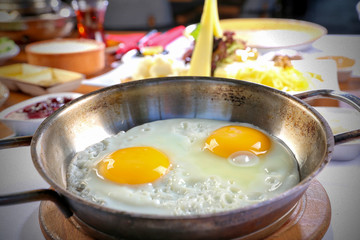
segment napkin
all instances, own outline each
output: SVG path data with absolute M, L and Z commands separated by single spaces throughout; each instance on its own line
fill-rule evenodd
M 153 30 L 147 33 L 117 34 L 108 34 L 106 37 L 107 41 L 114 41 L 120 43 L 118 48 L 116 52 L 117 55 L 122 55 L 131 50 L 136 49 L 140 49 L 143 47 L 161 46 L 165 49 L 167 45 L 182 35 L 186 27 L 181 25 L 173 28 L 167 31 L 162 33 L 155 30 Z
M 177 26 L 163 33 L 150 38 L 144 43 L 144 46 L 161 46 L 165 49 L 166 46 L 173 41 L 179 37 L 182 36 L 185 29 L 185 27 L 183 26 Z
M 130 34 L 107 34 L 106 37 L 106 41 L 109 42 L 113 42 L 117 43 L 118 47 L 116 51 L 116 54 L 124 54 L 129 51 L 138 47 L 138 42 L 147 34 L 143 33 L 134 33 Z

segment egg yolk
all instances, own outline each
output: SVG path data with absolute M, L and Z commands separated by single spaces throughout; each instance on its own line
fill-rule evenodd
M 110 154 L 100 161 L 97 166 L 98 174 L 106 179 L 122 184 L 141 184 L 153 182 L 165 174 L 166 174 L 170 164 L 168 157 L 163 153 L 152 147 L 130 147 L 128 148 L 120 149 Z
M 222 157 L 227 158 L 232 154 L 239 151 L 249 151 L 257 155 L 261 155 L 266 153 L 270 149 L 271 143 L 269 137 L 260 131 L 253 128 L 242 126 L 226 126 L 216 130 L 212 132 L 210 136 L 206 139 L 205 148 L 217 155 Z

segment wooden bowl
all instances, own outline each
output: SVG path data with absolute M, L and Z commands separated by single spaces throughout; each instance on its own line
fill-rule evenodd
M 96 73 L 102 70 L 105 66 L 105 44 L 94 40 L 86 39 L 55 39 L 53 40 L 46 40 L 32 43 L 26 46 L 25 50 L 28 62 L 31 64 L 63 69 L 84 74 L 88 76 Z

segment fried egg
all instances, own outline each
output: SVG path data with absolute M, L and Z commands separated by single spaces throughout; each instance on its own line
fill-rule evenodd
M 243 207 L 272 198 L 296 185 L 300 179 L 297 162 L 293 154 L 282 141 L 258 128 L 250 124 L 202 119 L 169 119 L 147 123 L 110 137 L 78 153 L 71 162 L 67 174 L 68 189 L 75 194 L 88 200 L 110 208 L 133 213 L 168 215 L 186 215 L 214 213 Z

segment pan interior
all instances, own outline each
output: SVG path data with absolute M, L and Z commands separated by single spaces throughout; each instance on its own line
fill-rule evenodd
M 52 185 L 66 192 L 66 173 L 69 163 L 76 153 L 102 140 L 107 137 L 141 124 L 158 120 L 174 118 L 199 118 L 250 123 L 277 137 L 286 143 L 297 159 L 302 180 L 315 173 L 322 164 L 328 153 L 328 137 L 324 127 L 308 106 L 295 98 L 276 90 L 262 86 L 241 81 L 236 81 L 224 79 L 204 78 L 175 77 L 169 78 L 137 81 L 105 88 L 81 97 L 44 121 L 34 136 L 34 149 L 35 163 L 45 179 Z

